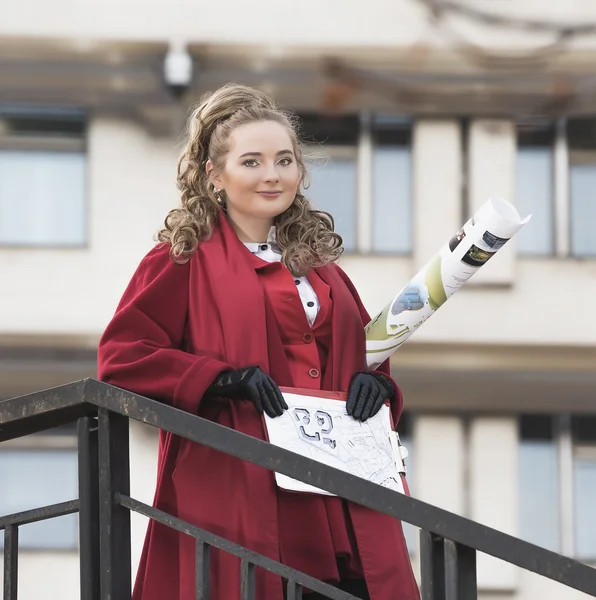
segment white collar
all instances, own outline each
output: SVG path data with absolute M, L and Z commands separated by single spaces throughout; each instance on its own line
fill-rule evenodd
M 262 244 L 268 244 L 274 252 L 278 252 L 277 240 L 276 235 L 276 227 L 272 225 L 269 231 L 266 242 L 244 242 L 244 244 L 251 252 L 255 253 L 259 251 Z

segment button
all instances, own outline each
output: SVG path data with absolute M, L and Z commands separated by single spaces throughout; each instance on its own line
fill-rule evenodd
M 296 285 L 299 285 L 300 284 L 300 280 L 297 279 L 294 281 Z
M 308 373 L 311 378 L 315 378 L 319 377 L 320 374 L 318 370 L 313 368 L 314 369 L 310 369 Z
M 302 338 L 305 343 L 309 343 L 312 342 L 313 338 L 314 337 L 312 333 L 307 332 L 303 334 Z
M 316 304 L 312 301 L 309 301 L 307 304 L 308 307 L 314 307 L 315 305 Z
M 268 249 L 268 245 L 267 244 L 263 244 L 261 245 L 260 246 L 260 250 L 264 251 Z

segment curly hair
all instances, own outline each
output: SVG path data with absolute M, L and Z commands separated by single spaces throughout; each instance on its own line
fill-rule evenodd
M 174 262 L 185 263 L 201 242 L 210 238 L 222 210 L 206 171 L 206 163 L 210 158 L 216 168 L 223 168 L 229 138 L 234 129 L 243 124 L 260 121 L 272 121 L 284 125 L 290 134 L 300 174 L 300 183 L 294 200 L 288 209 L 274 219 L 277 241 L 282 253 L 282 261 L 295 276 L 304 275 L 311 269 L 337 260 L 343 251 L 341 236 L 334 232 L 334 219 L 328 212 L 313 209 L 301 191 L 305 186 L 307 175 L 303 149 L 298 136 L 298 124 L 293 115 L 277 107 L 267 95 L 253 88 L 236 84 L 229 84 L 203 98 L 197 107 L 191 112 L 186 129 L 186 143 L 178 163 L 177 184 L 181 194 L 181 206 L 170 211 L 165 219 L 164 226 L 157 234 L 157 241 L 171 243 L 170 256 Z

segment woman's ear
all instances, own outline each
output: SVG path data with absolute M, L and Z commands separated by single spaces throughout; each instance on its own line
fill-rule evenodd
M 219 189 L 223 187 L 221 181 L 221 179 L 214 165 L 209 158 L 206 164 L 206 172 L 211 182 L 214 187 Z

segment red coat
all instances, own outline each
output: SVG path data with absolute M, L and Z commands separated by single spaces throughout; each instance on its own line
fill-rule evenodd
M 249 401 L 201 401 L 204 392 L 221 370 L 259 364 L 279 385 L 294 386 L 276 321 L 253 264 L 252 258 L 223 217 L 210 240 L 202 243 L 186 264 L 178 266 L 169 259 L 167 246 L 156 246 L 141 262 L 100 342 L 98 355 L 99 379 L 171 405 L 264 440 L 263 422 Z M 161 431 L 157 487 L 154 503 L 158 508 L 279 561 L 277 490 L 271 471 Z M 364 573 L 372 600 L 419 600 L 419 596 L 399 521 L 349 502 L 350 512 Z M 333 303 L 330 344 L 321 388 L 346 392 L 353 373 L 364 369 L 365 340 L 362 326 L 370 320 L 351 282 L 339 267 L 333 264 L 315 270 L 329 288 Z M 191 600 L 194 596 L 194 544 L 191 539 L 155 522 L 150 521 L 133 596 L 137 600 Z M 212 600 L 235 600 L 240 595 L 240 570 L 237 558 L 214 550 L 211 559 Z M 283 600 L 281 578 L 257 568 L 257 597 L 261 600 Z M 398 387 L 392 413 L 396 423 L 403 407 Z

